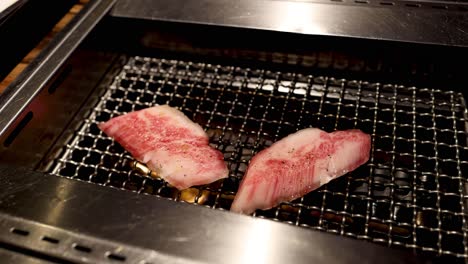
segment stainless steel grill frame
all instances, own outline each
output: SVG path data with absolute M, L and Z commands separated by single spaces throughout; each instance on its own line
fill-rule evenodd
M 36 258 L 78 262 L 115 262 L 114 255 L 122 262 L 161 261 L 167 263 L 238 263 L 251 261 L 253 256 L 274 263 L 350 263 L 361 262 L 402 263 L 426 262 L 425 256 L 441 256 L 445 261 L 467 262 L 466 235 L 467 184 L 466 177 L 466 93 L 463 88 L 468 84 L 463 68 L 467 59 L 466 14 L 463 3 L 438 4 L 434 9 L 428 1 L 417 8 L 400 1 L 393 6 L 382 5 L 378 2 L 334 4 L 328 1 L 302 2 L 284 1 L 176 0 L 97 0 L 89 3 L 51 44 L 0 97 L 0 247 Z M 233 214 L 227 211 L 251 156 L 281 137 L 309 125 L 329 130 L 357 127 L 373 135 L 372 161 L 357 170 L 297 200 L 267 211 L 257 211 L 252 217 Z M 160 180 L 149 177 L 147 170 L 130 166 L 131 156 L 97 129 L 96 123 L 131 110 L 167 102 L 178 107 L 207 130 L 214 146 L 222 150 L 230 166 L 231 176 L 223 181 L 178 192 Z M 303 14 L 311 27 L 282 27 L 284 10 Z M 87 251 L 79 251 L 74 244 L 84 245 Z M 286 44 L 278 42 L 280 38 L 289 39 Z M 57 177 L 46 172 L 53 172 L 65 177 Z
M 466 132 L 466 107 L 462 94 L 452 91 L 406 87 L 395 84 L 381 84 L 288 72 L 278 72 L 227 65 L 216 65 L 199 62 L 132 56 L 89 116 L 85 119 L 74 137 L 66 144 L 60 157 L 55 160 L 51 172 L 57 175 L 186 202 L 222 210 L 228 210 L 250 158 L 256 153 L 281 138 L 299 129 L 312 126 L 329 131 L 340 129 L 358 128 L 372 135 L 372 154 L 369 162 L 360 168 L 299 199 L 266 211 L 258 210 L 253 216 L 371 241 L 391 246 L 399 246 L 458 260 L 468 259 L 467 236 L 467 181 L 462 172 L 468 168 L 468 152 Z M 197 186 L 181 192 L 169 186 L 163 181 L 133 171 L 130 165 L 132 157 L 97 128 L 97 123 L 128 112 L 166 103 L 182 110 L 193 120 L 202 125 L 209 135 L 211 144 L 223 152 L 230 169 L 230 178 L 205 186 Z

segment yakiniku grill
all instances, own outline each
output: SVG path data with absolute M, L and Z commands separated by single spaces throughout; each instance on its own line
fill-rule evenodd
M 213 0 L 149 1 L 92 1 L 0 98 L 0 248 L 52 262 L 167 263 L 355 263 L 359 261 L 374 263 L 432 262 L 468 263 L 468 160 L 466 88 L 468 84 L 466 76 L 468 15 L 465 2 L 423 1 L 241 1 Z M 314 126 L 328 132 L 358 128 L 371 136 L 370 159 L 364 165 L 295 200 L 245 216 L 229 211 L 247 167 L 255 154 L 296 131 Z M 157 176 L 99 128 L 98 124 L 120 115 L 162 104 L 176 108 L 202 127 L 209 136 L 210 145 L 223 153 L 230 175 L 210 184 L 179 190 Z

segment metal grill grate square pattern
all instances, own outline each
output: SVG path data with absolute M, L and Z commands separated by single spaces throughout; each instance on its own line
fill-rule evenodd
M 372 135 L 372 148 L 370 161 L 358 169 L 296 200 L 266 211 L 257 211 L 254 216 L 394 246 L 405 247 L 416 251 L 445 257 L 458 262 L 468 261 L 468 194 L 468 159 L 466 106 L 462 95 L 454 91 L 426 89 L 302 74 L 291 72 L 280 72 L 205 63 L 142 57 L 131 57 L 90 115 L 85 119 L 73 138 L 63 148 L 63 152 L 55 159 L 52 173 L 57 175 L 190 203 L 222 210 L 228 210 L 251 157 L 274 142 L 302 128 L 317 127 L 329 132 L 338 129 L 358 128 Z M 206 186 L 198 186 L 179 192 L 161 180 L 142 175 L 130 167 L 132 157 L 120 146 L 98 129 L 98 123 L 128 112 L 156 105 L 168 104 L 182 110 L 189 118 L 203 126 L 209 135 L 211 144 L 223 152 L 230 170 L 230 177 Z

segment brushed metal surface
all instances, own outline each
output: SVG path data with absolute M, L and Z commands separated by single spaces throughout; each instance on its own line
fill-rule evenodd
M 14 219 L 25 219 L 25 225 L 35 222 L 47 228 L 52 226 L 56 229 L 62 229 L 82 237 L 111 242 L 122 252 L 136 248 L 145 249 L 164 257 L 166 261 L 186 263 L 194 262 L 211 263 L 357 263 L 417 263 L 421 260 L 405 252 L 351 239 L 287 225 L 263 219 L 254 219 L 250 217 L 167 200 L 160 198 L 106 188 L 100 186 L 39 173 L 15 169 L 11 167 L 0 166 L 0 212 L 4 215 L 14 216 Z M 0 240 L 37 248 L 20 240 L 11 240 L 1 231 Z M 68 251 L 64 249 L 63 256 L 67 256 Z M 31 232 L 31 236 L 39 234 Z
M 16 252 L 7 250 L 2 248 L 0 248 L 0 259 L 3 264 L 15 264 L 19 263 L 26 264 L 45 264 L 56 263 L 45 260 L 36 258 L 26 255 L 21 254 Z
M 252 28 L 312 35 L 371 39 L 459 46 L 468 46 L 468 12 L 431 9 L 408 8 L 404 7 L 341 5 L 302 1 L 294 1 L 242 0 L 238 1 L 222 0 L 163 0 L 159 1 L 145 0 L 119 0 L 110 13 L 114 16 L 140 18 L 150 20 L 180 22 L 235 27 Z

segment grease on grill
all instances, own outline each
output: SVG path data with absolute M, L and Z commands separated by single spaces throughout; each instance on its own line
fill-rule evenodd
M 155 172 L 151 170 L 144 164 L 134 160 L 130 162 L 129 163 L 130 167 L 138 173 L 144 176 L 155 178 L 157 179 L 161 179 L 161 177 Z
M 466 106 L 461 95 L 454 92 L 412 87 L 406 87 L 291 73 L 154 58 L 132 57 L 116 78 L 106 93 L 76 134 L 64 148 L 63 154 L 56 160 L 51 173 L 87 181 L 221 210 L 229 210 L 240 182 L 253 155 L 288 134 L 307 127 L 316 127 L 326 130 L 358 128 L 373 136 L 371 159 L 367 164 L 296 200 L 265 211 L 258 210 L 254 216 L 372 241 L 391 246 L 400 246 L 443 256 L 450 256 L 462 261 L 468 259 L 467 236 L 468 185 L 466 176 L 461 172 L 468 171 L 468 154 L 465 113 Z M 97 130 L 97 123 L 127 112 L 167 103 L 182 110 L 186 115 L 205 129 L 210 139 L 210 144 L 223 152 L 230 171 L 229 178 L 204 186 L 197 186 L 181 191 L 170 186 L 142 164 L 137 162 L 120 146 Z

